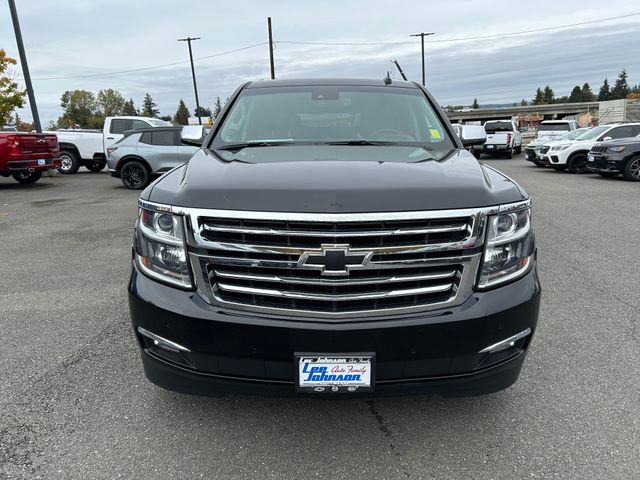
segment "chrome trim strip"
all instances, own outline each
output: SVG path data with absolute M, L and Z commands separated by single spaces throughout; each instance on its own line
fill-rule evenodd
M 433 286 L 399 290 L 392 290 L 384 292 L 374 293 L 352 294 L 320 294 L 282 291 L 273 289 L 267 289 L 250 287 L 246 287 L 217 282 L 215 287 L 225 291 L 253 295 L 260 295 L 278 297 L 290 299 L 311 300 L 326 301 L 330 302 L 337 301 L 353 301 L 397 297 L 407 295 L 417 295 L 435 293 L 442 293 L 451 290 L 454 284 L 452 283 Z
M 430 274 L 404 275 L 399 275 L 388 277 L 373 277 L 358 279 L 353 278 L 345 279 L 339 279 L 286 276 L 233 273 L 218 270 L 214 270 L 215 277 L 240 280 L 251 281 L 277 282 L 282 283 L 306 285 L 326 285 L 333 286 L 356 285 L 362 285 L 403 282 L 408 281 L 413 281 L 436 280 L 450 278 L 456 275 L 457 270 L 452 270 L 447 272 Z
M 526 337 L 531 334 L 531 328 L 527 328 L 527 329 L 501 341 L 487 347 L 479 351 L 480 354 L 485 353 L 494 353 L 513 347 L 517 341 L 521 339 Z
M 405 229 L 344 232 L 318 231 L 284 230 L 279 229 L 263 228 L 230 227 L 224 226 L 213 226 L 209 223 L 203 223 L 201 229 L 207 231 L 231 233 L 258 234 L 285 236 L 316 237 L 326 237 L 337 238 L 348 237 L 352 238 L 365 237 L 388 236 L 409 235 L 454 232 L 463 231 L 469 229 L 468 218 L 464 218 L 464 224 L 458 226 L 444 227 L 427 227 L 419 229 Z
M 145 336 L 153 341 L 155 345 L 161 348 L 176 352 L 190 352 L 189 349 L 179 344 L 164 338 L 149 331 L 141 327 L 138 327 L 137 330 L 141 335 Z

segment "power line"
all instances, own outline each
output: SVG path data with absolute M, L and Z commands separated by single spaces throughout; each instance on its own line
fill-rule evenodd
M 442 39 L 425 41 L 425 43 L 443 43 L 498 38 L 550 31 L 605 22 L 613 20 L 621 19 L 640 15 L 640 12 L 633 12 L 628 14 L 612 17 L 550 27 L 541 28 L 500 34 Z M 375 46 L 396 45 L 415 44 L 416 42 L 405 41 L 397 42 L 315 42 L 293 41 L 278 41 L 275 43 L 288 44 L 308 45 L 331 46 Z
M 65 76 L 53 77 L 34 78 L 34 80 L 42 81 L 47 80 L 55 80 L 81 78 L 97 77 L 117 75 L 145 71 L 158 69 L 185 64 L 190 62 L 189 60 L 185 61 L 176 62 L 153 66 L 112 72 L 89 74 Z M 251 45 L 235 49 L 201 57 L 194 59 L 194 61 L 198 61 L 230 54 L 246 50 L 267 44 L 269 42 L 262 42 L 260 43 Z

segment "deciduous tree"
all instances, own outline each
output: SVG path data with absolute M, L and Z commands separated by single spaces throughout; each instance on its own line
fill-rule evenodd
M 23 107 L 25 103 L 26 90 L 18 89 L 18 84 L 14 81 L 12 73 L 10 70 L 11 66 L 17 63 L 15 59 L 6 55 L 5 49 L 0 49 L 0 125 L 7 124 L 14 109 Z
M 124 115 L 125 100 L 121 93 L 113 89 L 109 88 L 105 89 L 99 90 L 97 94 L 97 103 L 98 109 L 102 116 L 106 117 L 109 116 L 113 116 Z

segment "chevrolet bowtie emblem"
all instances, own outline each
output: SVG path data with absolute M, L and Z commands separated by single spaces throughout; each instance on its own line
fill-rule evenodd
M 299 268 L 319 270 L 323 276 L 344 276 L 349 275 L 350 270 L 367 267 L 374 252 L 353 253 L 350 249 L 350 245 L 346 244 L 342 245 L 332 245 L 323 244 L 319 249 L 306 251 L 301 254 L 297 264 Z

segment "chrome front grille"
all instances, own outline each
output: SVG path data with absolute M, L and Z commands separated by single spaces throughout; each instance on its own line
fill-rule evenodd
M 313 214 L 213 211 L 192 212 L 187 216 L 190 229 L 190 256 L 199 291 L 209 303 L 236 309 L 291 316 L 318 317 L 333 319 L 362 317 L 364 321 L 374 315 L 391 315 L 453 306 L 465 300 L 471 292 L 482 250 L 485 210 L 454 210 L 446 212 L 419 212 L 355 214 Z M 332 251 L 347 266 L 329 270 L 326 264 Z

